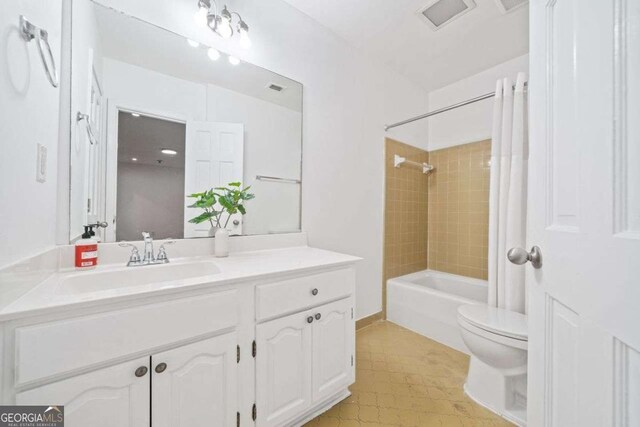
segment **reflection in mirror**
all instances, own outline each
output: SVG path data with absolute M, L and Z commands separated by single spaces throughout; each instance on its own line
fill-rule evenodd
M 156 238 L 209 237 L 215 230 L 207 220 L 198 224 L 189 221 L 205 211 L 191 206 L 195 200 L 186 196 L 240 181 L 256 197 L 243 203 L 247 214 L 234 213 L 226 224 L 231 235 L 294 232 L 300 229 L 302 106 L 302 84 L 248 63 L 231 64 L 227 56 L 178 35 L 88 0 L 75 0 L 72 23 L 72 109 L 75 120 L 72 124 L 70 202 L 70 241 L 78 240 L 85 224 L 107 221 L 108 227 L 97 230 L 102 241 L 139 240 L 143 230 Z M 212 209 L 219 210 L 224 207 L 217 201 Z

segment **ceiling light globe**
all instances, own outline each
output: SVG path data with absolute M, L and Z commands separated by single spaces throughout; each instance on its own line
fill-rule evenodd
M 240 37 L 240 38 L 239 42 L 241 47 L 247 49 L 251 48 L 252 43 L 247 31 L 242 29 L 239 31 Z
M 204 8 L 199 8 L 197 12 L 194 15 L 194 20 L 197 25 L 201 25 L 202 26 L 207 25 L 207 19 L 208 11 L 207 9 L 203 7 Z
M 199 46 L 199 42 L 189 39 L 187 39 L 188 44 L 193 47 L 196 48 Z
M 209 48 L 207 52 L 208 57 L 213 61 L 217 61 L 220 57 L 221 55 L 219 51 L 217 49 L 213 48 Z
M 229 22 L 225 20 L 221 20 L 221 22 L 219 22 L 217 30 L 219 35 L 223 38 L 227 39 L 231 37 L 233 34 L 233 30 L 230 23 Z
M 240 64 L 240 59 L 234 56 L 229 56 L 228 59 L 230 64 L 234 65 L 235 66 L 239 64 Z

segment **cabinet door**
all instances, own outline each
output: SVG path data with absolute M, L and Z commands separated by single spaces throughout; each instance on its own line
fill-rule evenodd
M 354 379 L 353 372 L 353 358 L 355 350 L 355 324 L 352 315 L 352 299 L 348 298 L 318 307 L 314 313 L 313 332 L 313 369 L 312 382 L 314 403 L 329 397 L 352 383 Z
M 236 424 L 237 401 L 237 361 L 236 357 L 237 338 L 234 332 L 187 345 L 161 353 L 152 356 L 152 411 L 153 427 L 167 427 L 232 426 Z
M 65 419 L 65 427 L 148 427 L 150 423 L 149 415 L 150 397 L 150 387 L 149 356 L 57 382 L 16 394 L 16 405 L 64 405 Z M 141 377 L 136 376 L 137 368 L 147 369 Z
M 257 354 L 256 359 L 256 369 L 257 427 L 279 426 L 309 408 L 311 403 L 311 349 L 312 323 L 307 323 L 307 318 L 311 316 L 311 312 L 303 312 L 267 322 L 256 327 Z

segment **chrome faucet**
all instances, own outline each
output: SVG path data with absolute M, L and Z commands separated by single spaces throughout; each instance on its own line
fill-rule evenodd
M 128 267 L 135 266 L 153 265 L 169 263 L 169 259 L 166 252 L 165 245 L 174 244 L 175 240 L 170 239 L 162 241 L 162 243 L 158 251 L 157 257 L 155 256 L 153 246 L 153 240 L 149 232 L 142 232 L 144 247 L 143 257 L 141 258 L 138 248 L 133 244 L 126 242 L 119 243 L 119 246 L 124 247 L 131 247 L 132 249 L 129 260 L 127 264 Z
M 150 234 L 151 233 L 146 232 L 142 232 L 144 242 L 143 263 L 149 264 L 154 262 L 155 258 L 153 246 L 153 239 Z

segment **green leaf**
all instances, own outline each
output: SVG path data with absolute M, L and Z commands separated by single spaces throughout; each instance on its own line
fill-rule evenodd
M 232 182 L 227 185 L 229 186 L 236 187 L 240 187 L 241 185 L 241 183 L 239 182 Z
M 239 212 L 243 215 L 247 214 L 246 213 L 246 210 L 243 205 L 238 205 L 237 208 Z

